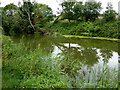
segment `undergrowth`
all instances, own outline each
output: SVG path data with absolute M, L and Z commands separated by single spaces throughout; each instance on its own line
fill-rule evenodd
M 74 20 L 69 23 L 68 21 L 62 20 L 54 24 L 52 23 L 48 23 L 45 27 L 46 29 L 50 29 L 54 31 L 55 32 L 65 35 L 74 35 L 87 36 L 96 37 L 100 37 L 115 38 L 120 38 L 119 30 L 118 29 L 120 25 L 120 21 L 117 20 L 113 22 L 107 22 L 107 23 L 102 20 L 98 20 L 100 19 L 97 20 L 93 22 L 87 21 L 89 22 L 79 21 L 74 21 Z

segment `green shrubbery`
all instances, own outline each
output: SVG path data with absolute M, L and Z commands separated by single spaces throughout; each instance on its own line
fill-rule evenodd
M 3 52 L 2 50 L 3 56 L 2 54 L 3 58 L 3 88 L 24 88 L 59 88 L 67 88 L 68 86 L 63 79 L 60 78 L 59 70 L 57 66 L 54 65 L 53 59 L 49 56 L 45 56 L 43 52 L 38 49 L 33 51 L 29 51 L 22 43 L 18 44 L 14 44 L 11 40 L 11 39 L 5 36 L 3 36 Z
M 85 36 L 100 37 L 105 37 L 112 38 L 116 38 L 120 37 L 120 35 L 118 31 L 118 26 L 120 23 L 120 21 L 109 22 L 105 22 L 102 20 L 97 20 L 94 22 L 89 22 L 91 21 L 86 22 L 82 22 L 74 21 L 71 23 L 66 22 L 68 21 L 60 21 L 55 25 L 51 23 L 50 22 L 48 26 L 45 27 L 53 30 L 55 31 L 53 32 L 57 32 L 66 35 L 64 34 L 73 35 L 78 35 Z

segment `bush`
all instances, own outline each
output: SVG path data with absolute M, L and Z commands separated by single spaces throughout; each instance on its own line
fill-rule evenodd
M 98 37 L 105 37 L 112 38 L 116 38 L 120 37 L 118 29 L 119 27 L 120 21 L 108 22 L 104 22 L 104 20 L 100 19 L 98 19 L 94 22 L 89 22 L 91 21 L 85 22 L 77 22 L 73 21 L 70 23 L 69 23 L 66 21 L 59 21 L 59 22 L 55 24 L 51 24 L 49 23 L 45 26 L 49 25 L 49 27 L 46 27 L 51 29 L 55 32 L 57 32 L 61 34 L 77 35 L 87 36 Z

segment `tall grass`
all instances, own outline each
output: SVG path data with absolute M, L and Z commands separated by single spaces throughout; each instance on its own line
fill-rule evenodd
M 24 45 L 20 43 L 18 44 L 14 44 L 8 37 L 4 36 L 3 37 L 3 52 L 2 50 L 3 56 L 3 88 L 37 88 L 58 88 L 62 87 L 63 88 L 67 88 L 68 86 L 62 78 L 60 78 L 60 76 L 59 71 L 57 66 L 56 68 L 53 62 L 53 59 L 49 56 L 45 56 L 40 49 L 37 49 L 33 51 L 28 51 Z

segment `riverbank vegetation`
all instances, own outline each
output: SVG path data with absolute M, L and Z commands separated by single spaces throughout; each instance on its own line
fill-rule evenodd
M 119 38 L 120 36 L 120 35 L 118 28 L 119 24 L 120 26 L 120 21 L 108 22 L 107 23 L 102 21 L 103 20 L 97 20 L 93 22 L 87 21 L 89 22 L 85 22 L 71 21 L 70 25 L 69 23 L 68 25 L 68 21 L 61 21 L 54 25 L 52 23 L 48 23 L 48 25 L 46 25 L 47 30 L 49 28 L 55 32 L 57 32 L 63 35 L 74 35 L 85 36 L 96 37 L 100 37 L 115 38 Z
M 31 34 L 38 33 L 48 35 L 54 32 L 55 33 L 61 34 L 66 35 L 64 34 L 71 35 L 77 35 L 84 36 L 99 37 L 118 38 L 120 38 L 120 34 L 118 29 L 120 26 L 120 20 L 118 14 L 113 10 L 112 3 L 108 1 L 108 5 L 106 7 L 106 11 L 101 14 L 102 6 L 101 2 L 85 2 L 85 4 L 84 4 L 81 2 L 69 2 L 65 1 L 60 4 L 62 8 L 63 9 L 58 12 L 59 14 L 58 16 L 54 15 L 51 8 L 47 5 L 34 2 L 28 2 L 30 1 L 26 2 L 22 2 L 24 3 L 22 5 L 20 1 L 18 4 L 18 6 L 17 6 L 13 4 L 9 4 L 2 8 L 1 7 L 2 13 L 3 29 L 3 33 L 7 35 L 13 34 L 24 33 Z M 117 19 L 116 17 L 117 15 Z
M 68 63 L 68 58 L 66 57 L 51 57 L 51 55 L 45 55 L 43 51 L 39 48 L 32 50 L 31 50 L 25 46 L 22 42 L 22 40 L 19 44 L 15 44 L 9 37 L 3 36 L 1 37 L 3 37 L 2 41 L 3 43 L 2 45 L 3 49 L 2 54 L 3 60 L 2 75 L 3 80 L 2 87 L 5 88 L 118 88 L 118 72 L 116 69 L 110 68 L 109 67 L 107 64 L 103 64 L 102 68 L 101 68 L 98 66 L 91 67 L 91 68 L 86 66 L 82 66 L 79 72 L 77 73 L 73 70 L 79 65 L 73 66 L 73 64 L 70 64 L 71 62 Z M 63 65 L 67 62 L 70 68 L 72 67 L 74 69 L 70 69 L 70 70 L 69 73 L 66 73 L 65 69 L 63 69 Z M 77 74 L 78 74 L 79 77 L 73 76 Z M 73 61 L 75 60 L 70 60 Z
M 12 40 L 9 37 L 3 36 L 3 45 L 2 43 L 3 49 L 2 53 L 3 61 L 3 66 L 2 70 L 3 76 L 3 88 L 67 88 L 68 86 L 62 78 L 60 78 L 59 69 L 56 65 L 55 67 L 54 58 L 52 59 L 49 54 L 49 56 L 45 56 L 43 52 L 39 49 L 32 51 L 31 50 L 29 51 L 22 43 L 18 44 L 14 44 Z
M 117 57 L 118 50 L 117 46 L 117 42 L 107 44 L 103 43 L 98 40 L 94 41 L 90 41 L 77 39 L 72 42 L 70 39 L 68 43 L 68 38 L 63 43 L 63 40 L 67 38 L 61 36 L 66 36 L 66 35 L 70 36 L 74 35 L 79 36 L 88 36 L 93 38 L 96 37 L 111 38 L 115 38 L 110 40 L 116 40 L 120 39 L 120 32 L 118 28 L 120 27 L 120 17 L 115 18 L 118 14 L 113 10 L 112 3 L 108 2 L 108 6 L 106 6 L 106 11 L 101 14 L 102 6 L 102 2 L 88 2 L 82 3 L 84 2 L 71 2 L 63 1 L 60 5 L 63 9 L 58 11 L 58 15 L 54 15 L 52 9 L 48 5 L 35 2 L 31 2 L 30 0 L 23 0 L 23 2 L 19 2 L 17 6 L 12 3 L 0 8 L 0 19 L 2 15 L 2 28 L 0 25 L 0 31 L 2 31 L 3 35 L 1 35 L 2 39 L 2 88 L 118 88 L 118 71 L 116 68 L 112 68 L 107 64 L 110 58 L 111 60 L 114 53 Z M 102 66 L 98 66 L 100 58 L 103 57 L 102 60 L 104 62 Z M 15 34 L 15 38 L 19 38 L 20 41 L 15 40 L 15 41 L 11 39 Z M 64 53 L 57 53 L 57 55 L 53 55 L 54 48 L 56 50 L 54 53 L 59 51 Z M 24 35 L 20 40 L 19 35 Z M 47 39 L 44 39 L 43 35 L 47 37 Z M 55 37 L 54 36 L 61 35 L 60 37 Z M 104 48 L 105 44 L 108 47 Z M 25 40 L 21 39 L 25 37 Z M 94 44 L 95 41 L 98 44 Z M 90 48 L 88 44 L 91 44 Z M 83 46 L 80 45 L 83 43 Z M 55 38 L 51 38 L 52 36 Z M 57 38 L 57 40 L 53 39 Z M 111 49 L 114 48 L 114 50 Z M 1 21 L 0 24 L 1 26 Z

